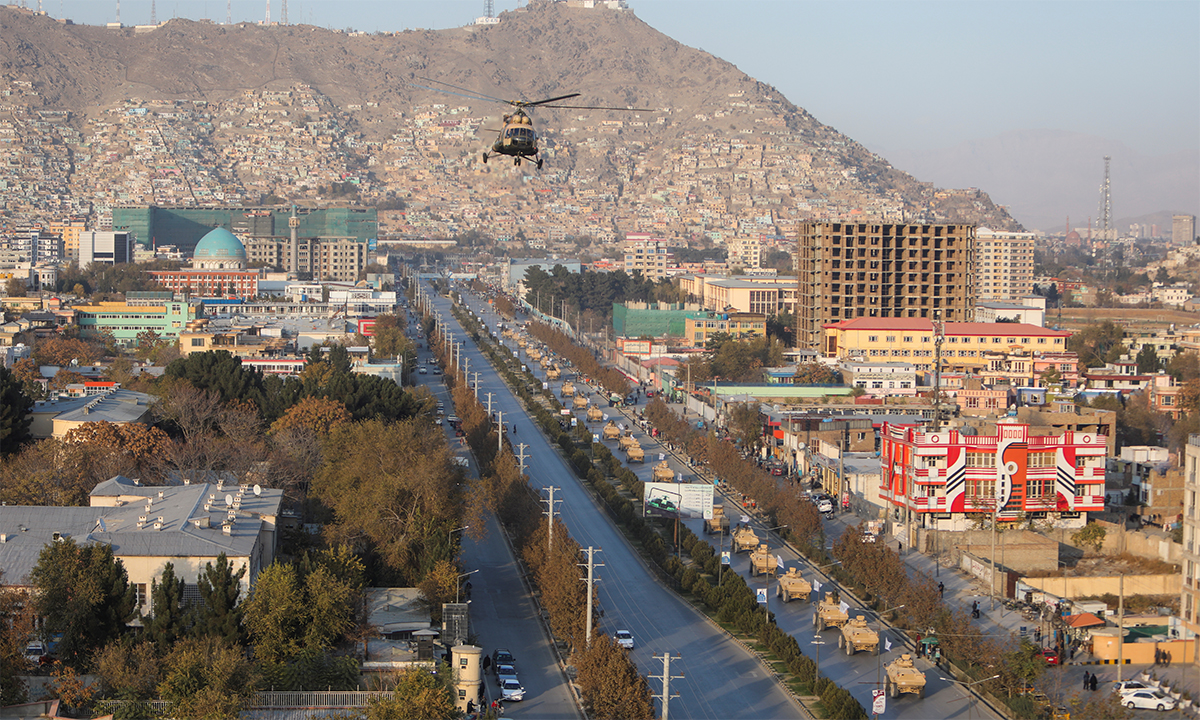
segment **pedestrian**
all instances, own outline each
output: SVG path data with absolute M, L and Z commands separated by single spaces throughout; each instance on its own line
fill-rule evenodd
M 1090 685 L 1091 675 L 1086 669 L 1083 678 L 1083 689 L 1085 690 L 1089 689 Z
M 1172 657 L 1170 651 L 1164 651 L 1165 655 L 1166 662 L 1166 666 L 1169 667 L 1171 663 L 1172 659 Z
M 487 672 L 491 665 L 491 660 L 490 656 L 485 656 L 482 662 L 482 667 L 485 672 Z
M 938 582 L 939 599 L 944 599 L 944 591 L 945 587 L 943 582 Z
M 1091 675 L 1090 689 L 1093 693 L 1097 690 L 1098 684 L 1097 678 L 1095 674 Z
M 903 547 L 902 542 L 898 542 L 898 554 L 902 554 L 903 552 Z
M 1069 661 L 1073 661 L 1075 653 L 1076 648 L 1074 644 L 1073 644 L 1069 646 Z
M 1161 655 L 1160 651 L 1157 647 L 1154 651 L 1154 658 L 1153 665 L 1158 665 L 1161 659 Z

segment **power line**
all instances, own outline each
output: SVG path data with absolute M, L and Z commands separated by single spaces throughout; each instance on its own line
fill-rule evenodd
M 661 659 L 663 663 L 662 675 L 658 676 L 650 675 L 648 677 L 662 680 L 662 692 L 658 695 L 652 695 L 652 697 L 659 699 L 662 705 L 661 720 L 669 720 L 669 700 L 673 697 L 679 697 L 679 693 L 670 693 L 670 681 L 673 679 L 682 679 L 686 676 L 680 675 L 675 676 L 670 674 L 670 663 L 672 659 L 678 660 L 681 656 L 677 653 L 673 657 L 669 653 L 665 653 L 661 656 L 652 656 L 653 659 L 657 660 Z

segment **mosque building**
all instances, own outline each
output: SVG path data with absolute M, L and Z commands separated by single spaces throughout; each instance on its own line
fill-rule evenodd
M 176 293 L 184 293 L 191 298 L 232 299 L 250 300 L 258 295 L 259 270 L 246 270 L 246 251 L 241 241 L 226 229 L 218 227 L 205 234 L 196 245 L 191 269 L 148 271 L 163 286 Z

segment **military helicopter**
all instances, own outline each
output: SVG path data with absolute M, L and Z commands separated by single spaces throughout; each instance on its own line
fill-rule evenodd
M 452 88 L 454 91 L 411 83 L 410 86 L 476 100 L 506 104 L 516 108 L 514 112 L 501 115 L 502 129 L 484 128 L 498 132 L 496 140 L 492 143 L 491 150 L 482 152 L 482 159 L 485 165 L 494 154 L 514 157 L 514 165 L 520 165 L 523 159 L 533 161 L 538 170 L 542 170 L 543 160 L 539 155 L 538 136 L 533 127 L 532 118 L 526 113 L 526 109 L 543 106 L 561 109 L 600 110 L 651 112 L 647 109 L 620 107 L 557 105 L 550 104 L 577 97 L 581 94 L 574 93 L 536 101 L 509 100 L 482 94 L 464 88 L 428 78 L 418 78 L 427 82 Z

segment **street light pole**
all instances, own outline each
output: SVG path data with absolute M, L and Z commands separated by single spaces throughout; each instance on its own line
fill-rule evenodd
M 465 530 L 470 528 L 470 525 L 454 528 L 448 532 L 448 545 L 451 545 L 452 549 L 452 535 L 457 532 Z
M 458 604 L 460 600 L 461 579 L 475 573 L 479 572 L 479 568 L 459 575 L 456 579 L 456 598 L 455 603 Z
M 886 613 L 901 609 L 906 605 L 900 605 L 878 613 L 878 626 L 879 640 L 882 644 L 883 638 L 883 617 Z M 877 690 L 882 683 L 881 670 L 882 663 L 881 659 L 883 650 L 882 646 L 877 646 L 876 652 L 877 656 L 877 681 L 875 683 Z M 873 715 L 878 719 L 878 714 L 876 713 Z
M 971 689 L 975 685 L 998 678 L 1001 675 L 997 674 L 990 677 L 975 681 L 976 682 L 967 683 L 949 678 L 941 677 L 942 680 L 950 683 L 962 685 L 967 688 L 968 693 L 970 696 L 968 699 L 968 720 L 972 720 L 973 716 L 973 711 L 975 696 Z

